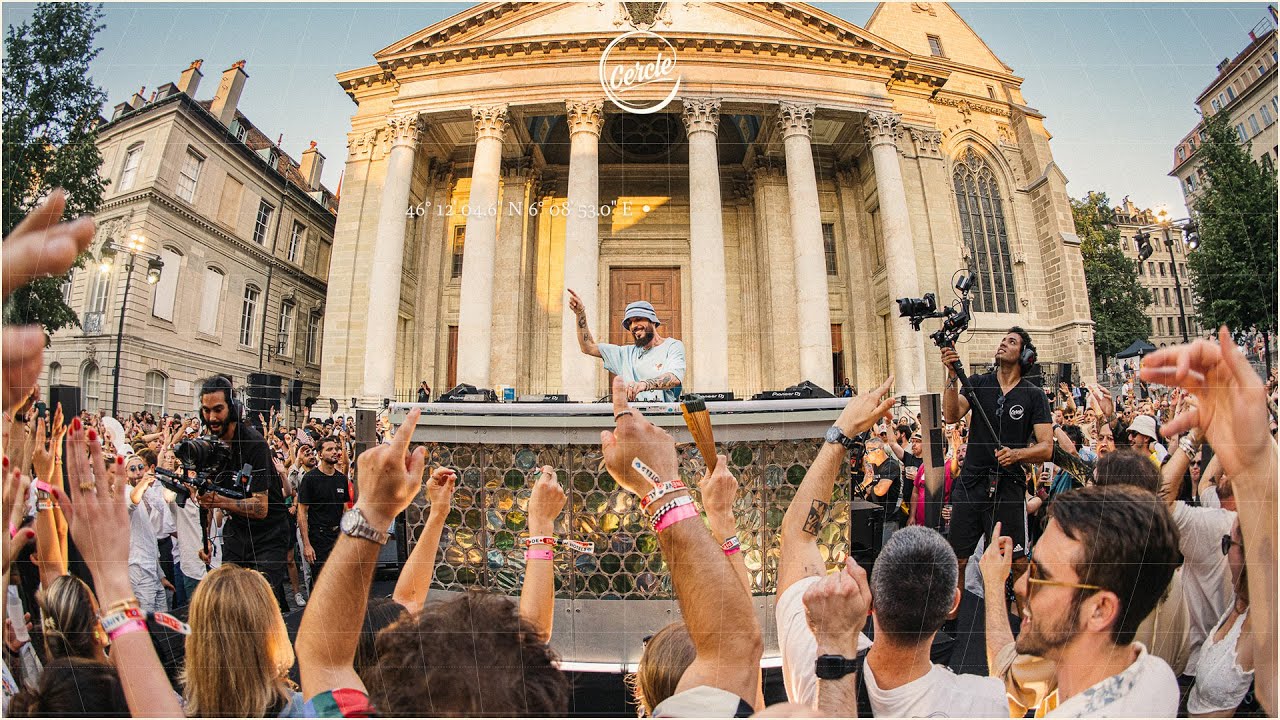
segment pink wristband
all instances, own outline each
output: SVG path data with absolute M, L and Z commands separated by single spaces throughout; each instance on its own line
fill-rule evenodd
M 665 513 L 654 527 L 655 533 L 659 533 L 678 522 L 686 519 L 698 516 L 698 511 L 695 505 L 691 503 L 679 506 Z
M 551 560 L 555 557 L 553 551 L 549 549 L 531 549 L 526 550 L 525 556 L 526 560 Z
M 137 631 L 147 632 L 148 628 L 144 620 L 133 620 L 116 628 L 108 633 L 108 639 L 113 641 L 118 637 L 125 634 Z

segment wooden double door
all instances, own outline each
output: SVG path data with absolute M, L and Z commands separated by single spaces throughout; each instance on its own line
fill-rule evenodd
M 627 305 L 633 301 L 646 300 L 652 304 L 661 323 L 660 335 L 682 339 L 681 326 L 681 302 L 680 271 L 678 267 L 646 268 L 611 268 L 609 282 L 610 294 L 608 336 L 608 342 L 621 345 L 634 343 L 633 337 L 622 328 L 621 323 Z

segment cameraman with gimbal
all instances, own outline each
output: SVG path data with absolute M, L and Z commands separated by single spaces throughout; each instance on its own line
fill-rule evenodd
M 1022 376 L 1035 363 L 1036 353 L 1029 334 L 1020 327 L 1012 327 L 996 349 L 994 370 L 968 379 L 973 393 L 990 422 L 995 438 L 984 422 L 971 422 L 966 458 L 952 490 L 952 517 L 950 527 L 950 542 L 960 562 L 960 577 L 963 588 L 964 568 L 980 537 L 988 535 L 997 521 L 1002 523 L 1002 533 L 1014 539 L 1015 564 L 1024 565 L 1029 554 L 1025 500 L 1025 477 L 1023 467 L 1052 458 L 1053 440 L 1050 409 L 1044 392 Z M 961 395 L 953 365 L 960 360 L 953 346 L 942 347 L 941 357 L 948 376 L 942 400 L 944 420 L 948 423 L 957 423 L 971 410 L 970 401 Z
M 271 458 L 271 452 L 263 436 L 242 418 L 242 407 L 233 398 L 233 389 L 228 377 L 217 375 L 203 381 L 200 390 L 200 417 L 208 432 L 230 446 L 230 457 L 227 467 L 235 472 L 248 464 L 253 472 L 242 489 L 250 494 L 245 499 L 232 499 L 216 492 L 205 492 L 198 496 L 200 507 L 210 510 L 220 509 L 229 515 L 223 530 L 223 561 L 259 571 L 265 576 L 275 595 L 282 614 L 290 611 L 285 595 L 286 557 L 289 544 L 287 514 L 282 491 L 282 480 L 278 477 Z

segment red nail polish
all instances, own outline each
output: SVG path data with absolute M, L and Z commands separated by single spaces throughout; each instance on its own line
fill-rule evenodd
M 116 461 L 117 465 L 123 465 L 124 463 L 124 456 L 122 455 L 117 455 L 116 457 Z
M 71 428 L 73 432 L 79 432 L 81 428 L 81 423 L 80 418 L 77 416 L 73 418 Z
M 4 468 L 8 467 L 10 463 L 9 459 L 6 455 L 3 458 L 3 464 Z

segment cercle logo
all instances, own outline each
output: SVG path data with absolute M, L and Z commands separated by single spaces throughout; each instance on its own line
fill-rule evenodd
M 608 99 L 625 111 L 637 114 L 651 114 L 661 111 L 677 96 L 681 83 L 681 77 L 678 72 L 675 47 L 664 38 L 648 30 L 634 30 L 618 36 L 606 47 L 599 63 L 600 82 Z M 626 61 L 612 58 L 614 49 L 631 38 L 653 39 L 657 41 L 657 53 L 643 61 L 633 58 Z M 670 91 L 658 101 L 636 99 L 637 91 L 654 86 L 661 88 L 670 83 Z

